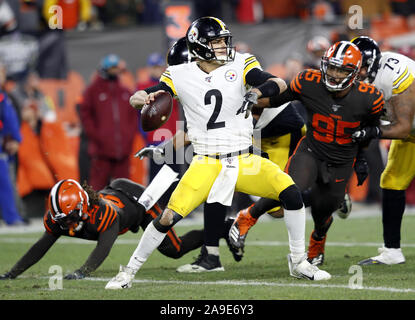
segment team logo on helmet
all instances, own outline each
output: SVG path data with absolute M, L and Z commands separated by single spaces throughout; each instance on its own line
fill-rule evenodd
M 198 31 L 197 27 L 191 27 L 193 28 L 189 31 L 187 37 L 188 35 L 188 41 L 192 43 L 195 43 L 193 42 L 197 41 L 199 35 L 199 31 Z
M 236 71 L 232 70 L 228 70 L 225 74 L 225 79 L 230 82 L 232 82 L 236 80 L 237 79 L 237 75 Z

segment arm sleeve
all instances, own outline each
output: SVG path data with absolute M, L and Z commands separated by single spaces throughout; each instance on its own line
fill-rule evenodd
M 276 96 L 271 97 L 270 100 L 270 106 L 271 108 L 275 108 L 280 106 L 288 102 L 298 99 L 295 93 L 288 87 L 284 92 Z
M 262 84 L 266 81 L 271 78 L 277 77 L 267 72 L 261 70 L 257 68 L 253 68 L 255 69 L 252 69 L 246 74 L 245 79 L 247 84 L 253 86 L 257 86 Z
M 22 273 L 34 264 L 38 262 L 46 253 L 49 249 L 56 241 L 60 237 L 55 235 L 45 232 L 41 238 L 34 244 L 18 262 L 14 265 L 10 271 L 12 277 L 16 277 Z
M 117 217 L 111 227 L 107 229 L 99 235 L 97 245 L 93 251 L 92 251 L 87 260 L 79 269 L 86 275 L 94 271 L 101 265 L 108 255 L 114 243 L 118 236 L 119 228 L 119 217 Z
M 174 92 L 173 91 L 167 84 L 163 82 L 159 82 L 157 85 L 150 87 L 149 87 L 143 90 L 148 94 L 159 90 L 163 90 L 168 92 L 173 96 L 174 96 Z

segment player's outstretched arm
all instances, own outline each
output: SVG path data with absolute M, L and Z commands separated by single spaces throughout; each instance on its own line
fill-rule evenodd
M 97 245 L 90 255 L 85 263 L 77 270 L 72 273 L 65 276 L 64 279 L 69 280 L 74 280 L 81 279 L 87 276 L 92 272 L 96 270 L 103 262 L 106 258 L 110 252 L 114 243 L 117 238 L 119 230 L 119 216 L 114 221 L 110 228 L 101 233 L 98 239 Z
M 9 272 L 0 276 L 0 280 L 9 279 L 14 279 L 40 260 L 46 253 L 49 249 L 56 241 L 60 237 L 51 234 L 46 231 L 41 238 L 27 251 L 24 255 L 12 268 Z
M 137 152 L 133 157 L 139 157 L 141 161 L 145 157 L 151 158 L 157 161 L 162 161 L 164 157 L 167 150 L 174 151 L 171 149 L 178 150 L 191 143 L 190 142 L 187 135 L 184 131 L 179 129 L 176 133 L 171 139 L 167 140 L 156 146 L 152 145 L 144 147 Z
M 277 95 L 286 90 L 287 86 L 284 80 L 274 76 L 268 73 L 256 68 L 248 72 L 246 76 L 246 83 L 254 87 L 245 94 L 244 99 L 242 106 L 238 112 L 239 113 L 245 112 L 245 118 L 247 118 L 251 112 L 253 106 L 258 104 L 258 99 L 265 98 Z

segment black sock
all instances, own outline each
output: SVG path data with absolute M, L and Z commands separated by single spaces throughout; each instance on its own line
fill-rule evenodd
M 313 239 L 317 241 L 319 241 L 323 240 L 327 233 L 333 221 L 333 217 L 331 215 L 324 223 L 324 224 L 318 226 L 315 224 L 314 232 L 312 234 Z
M 211 246 L 218 247 L 220 238 L 223 236 L 225 227 L 225 220 L 227 211 L 227 207 L 219 203 L 215 202 L 216 203 L 204 203 L 204 242 L 205 246 Z
M 274 208 L 282 205 L 283 204 L 279 201 L 267 198 L 260 198 L 251 209 L 250 212 L 252 217 L 257 219 L 258 218 L 263 214 L 270 210 Z
M 406 197 L 405 190 L 398 190 L 382 189 L 382 212 L 383 234 L 385 247 L 390 248 L 400 248 L 401 224 L 405 208 L 406 201 Z
M 202 229 L 200 230 L 193 230 L 188 232 L 182 236 L 180 237 L 181 243 L 181 256 L 189 252 L 202 246 L 204 242 L 204 230 Z

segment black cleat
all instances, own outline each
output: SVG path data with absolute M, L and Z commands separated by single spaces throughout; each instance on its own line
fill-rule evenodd
M 195 273 L 206 272 L 225 271 L 221 264 L 219 257 L 215 255 L 209 254 L 204 246 L 202 246 L 200 255 L 195 262 L 178 267 L 175 271 L 182 273 Z

